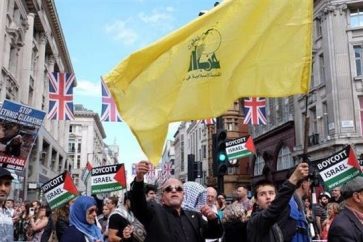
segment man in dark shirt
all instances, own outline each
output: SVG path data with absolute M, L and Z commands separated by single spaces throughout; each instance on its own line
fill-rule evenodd
M 137 164 L 136 176 L 131 188 L 132 193 L 131 198 L 132 207 L 135 215 L 144 225 L 147 231 L 147 235 L 145 242 L 153 241 L 158 242 L 201 242 L 208 238 L 209 239 L 222 237 L 223 232 L 223 228 L 215 212 L 207 205 L 201 208 L 201 214 L 197 212 L 184 210 L 181 207 L 184 195 L 183 188 L 181 181 L 173 178 L 168 179 L 162 186 L 161 205 L 153 201 L 147 203 L 144 193 L 144 176 L 148 171 L 149 167 L 147 161 L 143 161 Z M 209 221 L 202 220 L 203 214 Z
M 248 241 L 253 242 L 280 242 L 284 241 L 283 234 L 277 223 L 280 218 L 287 212 L 283 212 L 288 206 L 291 198 L 295 191 L 297 182 L 308 176 L 308 163 L 300 163 L 288 180 L 284 182 L 277 195 L 275 186 L 271 182 L 265 181 L 256 184 L 254 194 L 258 208 L 252 215 L 247 225 L 247 231 Z
M 122 205 L 115 209 L 113 213 L 110 216 L 108 226 L 108 241 L 113 242 L 124 241 L 137 242 L 142 240 L 138 240 L 137 235 L 132 233 L 134 232 L 132 224 L 135 220 L 134 216 L 130 210 L 131 206 L 130 198 L 129 196 L 129 192 L 124 193 L 124 201 Z

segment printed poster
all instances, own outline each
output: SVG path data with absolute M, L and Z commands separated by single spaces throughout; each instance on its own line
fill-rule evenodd
M 78 195 L 78 191 L 76 187 L 73 182 L 72 178 L 69 173 L 66 170 L 64 173 L 52 179 L 46 183 L 41 186 L 41 190 L 43 191 L 44 195 L 45 198 L 51 209 L 54 209 L 61 206 L 65 204 L 69 201 L 73 199 Z
M 255 148 L 252 137 L 248 135 L 249 136 L 246 136 L 229 141 L 226 142 L 226 152 L 228 159 L 229 160 L 246 157 L 255 154 Z
M 326 158 L 313 161 L 313 163 L 317 168 L 322 179 L 323 179 L 324 183 L 329 190 L 335 187 L 340 186 L 345 183 L 352 179 L 361 174 L 361 170 L 360 165 L 355 155 L 353 150 L 350 145 Z
M 93 167 L 91 175 L 91 193 L 94 194 L 110 192 L 120 190 L 126 188 L 126 177 L 125 168 L 124 164 L 116 164 L 112 165 L 97 167 Z
M 25 166 L 25 163 L 29 156 L 33 145 L 37 137 L 38 132 L 43 122 L 46 113 L 28 106 L 11 101 L 5 100 L 0 109 L 0 165 L 9 169 L 19 170 L 23 170 Z

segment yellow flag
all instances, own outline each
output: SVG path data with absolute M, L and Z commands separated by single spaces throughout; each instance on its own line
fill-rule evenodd
M 219 116 L 229 108 L 235 100 L 241 97 L 278 97 L 308 92 L 311 69 L 312 53 L 312 24 L 313 0 L 224 0 L 220 5 L 183 27 L 145 48 L 133 53 L 103 77 L 110 90 L 122 117 L 131 129 L 148 158 L 154 163 L 159 162 L 169 123 L 174 121 L 195 120 Z

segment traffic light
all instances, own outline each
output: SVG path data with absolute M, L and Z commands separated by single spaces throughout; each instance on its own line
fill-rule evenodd
M 194 161 L 193 172 L 193 176 L 194 180 L 197 178 L 202 178 L 202 162 L 198 161 L 196 161 L 195 163 Z
M 215 155 L 217 165 L 218 169 L 217 170 L 217 174 L 218 176 L 222 176 L 226 174 L 227 170 L 227 164 L 228 160 L 226 152 L 226 144 L 225 144 L 227 140 L 227 131 L 225 130 L 217 130 L 216 138 Z
M 188 154 L 187 161 L 188 159 L 188 181 L 195 181 L 194 172 L 195 155 L 193 154 Z

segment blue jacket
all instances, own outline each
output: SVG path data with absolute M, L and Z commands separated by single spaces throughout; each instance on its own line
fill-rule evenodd
M 67 228 L 61 238 L 60 242 L 86 242 L 86 240 L 84 234 L 78 230 L 75 226 L 71 226 Z

